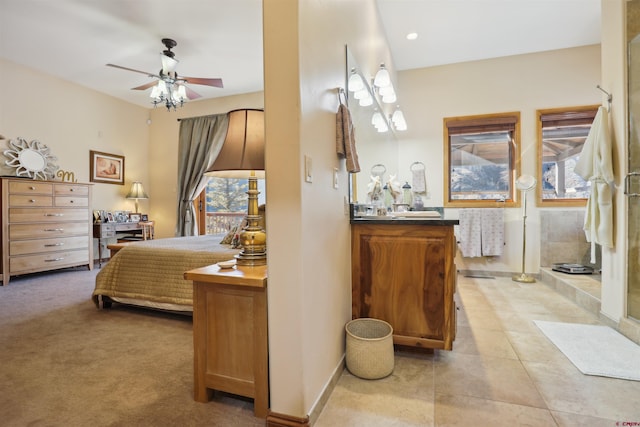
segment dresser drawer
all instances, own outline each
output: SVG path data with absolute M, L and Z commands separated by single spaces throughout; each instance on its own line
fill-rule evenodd
M 73 221 L 80 221 L 84 222 L 88 221 L 88 210 L 83 208 L 77 209 L 49 208 L 32 209 L 28 208 L 11 208 L 9 211 L 9 223 L 30 222 L 50 222 Z
M 85 186 L 76 185 L 70 184 L 59 184 L 54 187 L 54 194 L 57 196 L 65 195 L 70 196 L 83 197 L 81 196 L 87 197 L 89 193 L 89 187 Z
M 87 207 L 89 202 L 87 197 L 77 196 L 79 197 L 69 196 L 56 196 L 54 199 L 55 206 L 65 207 L 63 206 L 71 207 L 75 206 L 82 207 Z
M 53 206 L 53 196 L 22 194 L 11 194 L 9 197 L 9 207 L 24 207 L 26 206 L 41 207 Z
M 118 223 L 117 227 L 117 231 L 120 232 L 124 232 L 136 230 L 141 230 L 142 228 L 139 224 L 139 223 L 132 222 L 130 223 Z
M 11 257 L 9 263 L 11 274 L 23 272 L 30 272 L 53 269 L 82 264 L 89 263 L 89 254 L 87 250 L 77 250 L 75 251 L 64 251 L 54 252 L 47 254 L 30 255 Z
M 51 252 L 66 250 L 84 249 L 88 248 L 88 238 L 85 236 L 77 236 L 75 237 L 68 237 L 44 239 L 32 240 L 14 241 L 10 242 L 10 256 Z
M 9 181 L 9 193 L 12 194 L 19 193 L 38 194 L 42 194 L 53 195 L 53 184 L 39 181 L 31 180 L 33 181 Z
M 9 227 L 9 237 L 11 240 L 22 239 L 30 239 L 35 238 L 40 239 L 54 237 L 60 237 L 78 235 L 88 236 L 89 231 L 87 223 L 67 223 L 53 222 L 55 223 L 37 224 L 11 224 Z

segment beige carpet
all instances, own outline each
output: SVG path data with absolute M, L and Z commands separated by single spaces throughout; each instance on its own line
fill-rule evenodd
M 213 401 L 204 404 L 193 401 L 193 350 L 191 317 L 115 305 L 111 310 L 98 311 L 90 299 L 97 270 L 78 269 L 53 273 L 12 278 L 9 285 L 0 288 L 0 425 L 8 426 L 265 426 L 265 420 L 254 418 L 252 400 L 217 393 Z

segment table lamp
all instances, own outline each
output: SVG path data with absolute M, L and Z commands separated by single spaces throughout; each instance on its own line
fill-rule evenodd
M 141 182 L 136 181 L 132 183 L 131 188 L 129 192 L 126 196 L 127 199 L 135 199 L 135 213 L 139 213 L 139 204 L 138 199 L 148 199 L 148 195 L 145 192 Z
M 258 201 L 257 178 L 264 178 L 264 111 L 260 109 L 240 109 L 228 112 L 229 122 L 226 137 L 220 152 L 212 165 L 208 169 L 205 174 L 209 176 L 226 178 L 247 179 L 249 188 L 247 192 L 248 198 L 247 224 L 240 233 L 241 252 L 236 256 L 237 265 L 245 265 L 254 266 L 266 264 L 266 234 L 259 224 L 261 216 L 258 211 Z

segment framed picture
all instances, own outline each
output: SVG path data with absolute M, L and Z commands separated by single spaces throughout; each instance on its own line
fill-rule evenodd
M 123 156 L 90 150 L 90 182 L 107 183 L 124 185 L 124 156 Z
M 141 216 L 140 220 L 143 221 L 148 221 L 148 215 L 146 214 L 141 214 Z
M 142 215 L 133 213 L 129 215 L 129 221 L 132 222 L 140 222 L 141 218 L 141 216 Z
M 115 222 L 114 216 L 112 212 L 107 212 L 107 218 L 108 222 Z

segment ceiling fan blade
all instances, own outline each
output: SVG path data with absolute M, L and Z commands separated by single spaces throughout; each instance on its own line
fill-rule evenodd
M 137 70 L 130 68 L 117 65 L 113 64 L 106 64 L 106 66 L 108 66 L 125 70 L 143 74 L 148 76 L 150 77 L 152 77 L 161 78 L 155 74 L 143 71 Z
M 190 100 L 197 99 L 201 97 L 202 96 L 185 85 L 183 85 L 186 91 L 187 97 Z
M 171 72 L 175 72 L 176 67 L 179 62 L 179 61 L 173 58 L 161 53 L 162 69 L 163 74 L 167 75 Z
M 157 84 L 157 81 L 155 81 L 136 87 L 132 88 L 132 90 L 144 90 L 154 86 Z
M 188 83 L 193 84 L 204 85 L 216 87 L 223 88 L 223 84 L 222 79 L 218 78 L 200 78 L 188 77 L 180 76 L 180 79 Z

